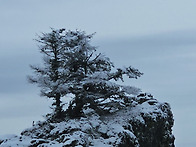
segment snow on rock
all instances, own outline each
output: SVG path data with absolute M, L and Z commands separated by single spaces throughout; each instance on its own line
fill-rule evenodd
M 92 146 L 101 147 L 174 147 L 174 137 L 172 134 L 172 127 L 174 122 L 172 113 L 169 104 L 165 103 L 160 103 L 149 94 L 141 94 L 137 97 L 133 98 L 133 106 L 127 106 L 123 109 L 111 114 L 103 115 L 98 115 L 94 110 L 90 108 L 86 108 L 84 111 L 84 117 L 76 119 L 71 119 L 67 118 L 63 121 L 58 123 L 53 123 L 46 121 L 41 122 L 37 122 L 34 126 L 23 131 L 20 136 L 13 135 L 5 136 L 0 136 L 0 147 L 13 147 L 17 146 L 24 147 L 32 147 L 36 146 L 41 147 L 68 147 L 72 146 L 81 147 L 88 147 Z

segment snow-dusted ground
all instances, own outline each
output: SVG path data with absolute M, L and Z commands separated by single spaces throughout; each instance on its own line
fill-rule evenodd
M 22 147 L 31 146 L 40 146 L 44 147 L 53 146 L 57 147 L 64 146 L 92 146 L 101 147 L 105 146 L 108 147 L 130 145 L 137 147 L 141 146 L 145 141 L 146 136 L 147 140 L 146 144 L 156 143 L 152 138 L 156 140 L 165 147 L 168 146 L 173 146 L 173 137 L 171 129 L 173 125 L 173 117 L 169 105 L 166 103 L 160 103 L 155 99 L 151 97 L 143 96 L 145 97 L 136 98 L 132 106 L 127 107 L 112 114 L 103 115 L 101 116 L 96 113 L 93 109 L 87 108 L 84 110 L 85 116 L 78 119 L 67 119 L 59 123 L 51 123 L 46 121 L 38 122 L 34 126 L 23 131 L 20 136 L 12 135 L 0 136 L 0 147 L 13 147 L 18 146 Z M 159 133 L 160 136 L 157 136 L 157 131 L 161 131 Z M 145 129 L 141 132 L 141 128 Z

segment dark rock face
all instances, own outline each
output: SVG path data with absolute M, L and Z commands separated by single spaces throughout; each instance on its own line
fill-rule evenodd
M 64 121 L 59 123 L 43 122 L 39 122 L 32 127 L 23 131 L 20 136 L 8 136 L 0 139 L 0 146 L 6 147 L 11 146 L 16 143 L 20 146 L 40 146 L 46 147 L 51 146 L 60 147 L 64 146 L 65 147 L 75 146 L 86 147 L 92 146 L 121 147 L 174 147 L 174 137 L 172 133 L 172 129 L 174 122 L 172 113 L 170 107 L 168 103 L 161 103 L 159 102 L 151 96 L 143 94 L 137 97 L 133 98 L 132 105 L 125 108 L 114 113 L 100 116 L 91 108 L 87 108 L 84 112 L 84 117 L 76 119 L 68 119 Z
M 172 113 L 171 112 L 169 105 L 167 103 L 161 104 L 159 104 L 160 109 L 165 113 L 164 117 L 161 113 L 162 112 L 156 113 L 156 112 L 151 114 L 143 113 L 141 113 L 142 119 L 143 117 L 144 122 L 141 122 L 134 119 L 132 120 L 130 120 L 130 124 L 132 125 L 133 131 L 136 136 L 141 147 L 174 147 L 174 137 L 172 134 L 172 127 L 174 122 Z M 154 115 L 153 117 L 151 116 Z

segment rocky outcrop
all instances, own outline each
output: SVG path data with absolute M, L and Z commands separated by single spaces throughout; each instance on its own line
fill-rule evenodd
M 170 107 L 168 103 L 160 103 L 150 95 L 146 94 L 143 94 L 139 96 L 132 99 L 132 105 L 124 108 L 114 113 L 105 115 L 98 115 L 94 110 L 90 108 L 86 108 L 84 111 L 84 116 L 77 119 L 72 119 L 66 118 L 63 122 L 54 123 L 47 121 L 42 122 L 38 122 L 31 128 L 27 129 L 22 132 L 20 136 L 6 136 L 0 138 L 0 146 L 6 147 L 14 145 L 35 147 L 34 146 L 46 147 L 50 146 L 61 147 L 65 147 L 76 146 L 85 147 L 94 146 L 101 147 L 105 146 L 110 147 L 174 147 L 174 137 L 172 134 L 172 127 L 174 122 L 172 113 Z

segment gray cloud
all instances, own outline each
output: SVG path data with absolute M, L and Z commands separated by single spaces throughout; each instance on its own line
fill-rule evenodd
M 191 45 L 195 45 L 196 43 L 196 30 L 183 30 L 185 31 L 180 31 L 166 32 L 157 34 L 142 36 L 143 37 L 134 38 L 130 39 L 130 44 L 132 44 L 134 46 L 144 46 L 153 47 L 153 48 L 158 46 L 159 47 L 163 47 L 168 46 L 166 47 L 178 46 Z
M 44 0 L 26 1 L 23 0 L 19 1 L 0 1 L 0 16 L 1 20 L 0 37 L 0 95 L 1 105 L 10 105 L 13 107 L 1 107 L 1 120 L 5 125 L 0 128 L 1 134 L 7 123 L 16 122 L 20 125 L 21 130 L 31 120 L 40 118 L 46 112 L 40 109 L 37 113 L 29 113 L 30 119 L 26 117 L 29 111 L 35 111 L 35 105 L 41 108 L 39 99 L 44 99 L 39 97 L 39 91 L 34 86 L 30 86 L 26 80 L 26 75 L 31 73 L 29 64 L 34 64 L 41 63 L 39 54 L 36 44 L 33 40 L 37 33 L 50 31 L 50 27 L 58 28 L 65 27 L 68 29 L 81 29 L 90 33 L 97 32 L 94 38 L 93 42 L 100 47 L 98 51 L 105 52 L 117 66 L 127 65 L 131 65 L 139 69 L 144 72 L 144 76 L 137 80 L 127 80 L 126 84 L 134 85 L 141 88 L 145 91 L 151 92 L 154 95 L 161 101 L 166 101 L 170 103 L 176 120 L 175 128 L 176 142 L 176 146 L 180 147 L 184 147 L 187 142 L 191 142 L 195 145 L 194 133 L 190 129 L 194 130 L 195 107 L 195 94 L 196 54 L 195 47 L 196 37 L 195 0 L 191 0 L 186 2 L 177 0 L 171 1 L 168 0 L 160 1 L 149 0 L 137 1 L 124 0 L 126 1 L 111 0 L 107 1 L 103 0 L 97 1 L 88 0 L 80 1 L 60 1 Z M 28 101 L 21 99 L 28 96 L 29 101 L 34 103 L 27 105 Z M 25 111 L 24 117 L 22 120 L 22 111 Z M 4 116 L 7 115 L 13 117 L 13 119 Z M 194 122 L 187 125 L 186 122 Z M 20 127 L 16 127 L 13 131 L 15 131 Z

